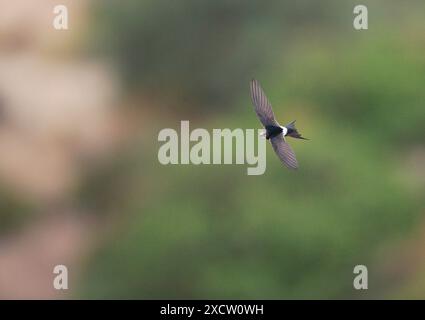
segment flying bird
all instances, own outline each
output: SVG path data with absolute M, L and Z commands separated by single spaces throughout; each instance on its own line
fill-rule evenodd
M 250 84 L 251 98 L 257 115 L 266 130 L 263 134 L 270 141 L 275 152 L 282 162 L 290 169 L 298 169 L 298 163 L 294 152 L 290 146 L 286 141 L 286 136 L 292 137 L 294 138 L 308 140 L 300 135 L 295 126 L 295 120 L 285 126 L 281 126 L 276 120 L 271 105 L 257 80 L 253 79 Z

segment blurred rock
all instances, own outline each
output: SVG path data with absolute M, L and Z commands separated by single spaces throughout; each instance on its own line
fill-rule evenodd
M 75 216 L 73 212 L 69 212 L 64 215 L 56 215 L 48 216 L 26 229 L 23 233 L 9 237 L 0 242 L 0 299 L 33 299 L 70 298 L 72 290 L 75 289 L 77 283 L 76 278 L 78 274 L 78 266 L 81 259 L 88 250 L 88 244 L 91 239 L 91 222 L 87 217 Z M 53 280 L 55 276 L 53 272 L 54 266 L 62 264 L 68 267 L 69 290 L 60 291 L 53 289 Z

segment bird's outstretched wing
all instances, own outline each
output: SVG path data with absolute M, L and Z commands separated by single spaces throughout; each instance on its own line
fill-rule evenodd
M 277 126 L 279 125 L 275 119 L 273 112 L 272 107 L 260 85 L 257 80 L 253 79 L 250 84 L 251 98 L 254 105 L 255 109 L 257 115 L 264 127 L 269 126 Z
M 290 169 L 297 169 L 298 167 L 298 163 L 294 152 L 290 146 L 285 140 L 283 135 L 282 133 L 278 135 L 271 138 L 270 139 L 272 145 L 275 152 L 284 164 Z

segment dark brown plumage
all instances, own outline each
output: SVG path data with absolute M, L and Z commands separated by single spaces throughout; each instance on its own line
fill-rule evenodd
M 272 107 L 258 81 L 254 79 L 252 80 L 250 85 L 251 97 L 257 115 L 266 130 L 266 139 L 269 139 L 275 152 L 281 161 L 290 169 L 298 169 L 298 163 L 294 152 L 290 146 L 286 141 L 285 136 L 289 136 L 295 138 L 308 140 L 306 138 L 302 137 L 295 127 L 295 121 L 292 122 L 285 126 L 280 126 L 276 120 L 273 112 Z

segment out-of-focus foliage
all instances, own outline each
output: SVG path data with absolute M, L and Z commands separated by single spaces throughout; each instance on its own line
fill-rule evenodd
M 204 108 L 222 99 L 236 100 L 235 104 L 225 103 L 209 118 L 193 119 L 190 126 L 214 128 L 259 127 L 246 89 L 253 70 L 262 70 L 258 76 L 274 106 L 277 117 L 286 121 L 297 119 L 300 130 L 310 141 L 291 141 L 301 164 L 300 171 L 291 172 L 282 167 L 268 146 L 267 172 L 262 176 L 247 176 L 243 166 L 161 166 L 157 161 L 157 131 L 169 125 L 178 127 L 181 119 L 165 123 L 159 119 L 143 134 L 147 143 L 141 151 L 131 153 L 133 160 L 101 175 L 101 184 L 111 185 L 126 173 L 127 179 L 118 183 L 117 190 L 126 183 L 129 193 L 116 198 L 112 211 L 121 216 L 118 228 L 92 259 L 81 287 L 82 296 L 100 298 L 348 298 L 359 296 L 352 288 L 353 266 L 364 263 L 374 275 L 378 274 L 376 257 L 379 251 L 393 245 L 415 228 L 425 209 L 424 190 L 412 189 L 407 178 L 413 174 L 407 164 L 410 151 L 423 147 L 425 120 L 424 96 L 425 74 L 425 57 L 415 44 L 424 37 L 412 20 L 399 26 L 403 30 L 388 36 L 388 32 L 395 29 L 392 15 L 384 15 L 369 24 L 377 29 L 361 33 L 355 32 L 349 23 L 341 33 L 328 30 L 328 25 L 340 26 L 340 20 L 329 20 L 341 7 L 334 1 L 280 1 L 270 5 L 251 1 L 185 1 L 172 3 L 164 1 L 127 1 L 123 3 L 102 2 L 101 21 L 113 30 L 103 30 L 110 40 L 109 44 L 125 74 L 147 91 L 162 92 L 168 97 L 192 97 L 200 104 L 186 105 L 181 108 Z M 371 286 L 361 297 L 392 297 L 398 292 L 385 292 L 381 286 Z M 423 5 L 413 1 L 407 16 L 423 22 L 424 14 L 415 15 Z M 103 188 L 92 188 L 90 199 L 107 199 L 110 192 L 103 193 Z
M 9 232 L 22 224 L 24 220 L 29 220 L 31 213 L 34 209 L 36 207 L 27 202 L 23 202 L 21 198 L 17 194 L 13 194 L 13 193 L 2 186 L 0 186 L 0 222 L 1 220 L 0 228 L 0 232 Z
M 294 33 L 301 34 L 305 28 L 324 28 L 336 25 L 337 16 L 331 11 L 341 7 L 340 3 L 332 0 L 318 1 L 281 1 L 265 2 L 249 0 L 229 1 L 225 0 L 209 1 L 189 0 L 174 2 L 164 0 L 150 1 L 123 0 L 119 2 L 109 0 L 100 2 L 96 11 L 99 23 L 94 30 L 99 30 L 94 41 L 103 54 L 107 54 L 116 59 L 125 79 L 130 86 L 169 101 L 177 101 L 186 108 L 207 109 L 212 106 L 224 108 L 237 99 L 249 80 L 261 70 L 272 70 L 277 57 L 291 45 Z
M 389 36 L 384 39 L 374 38 L 353 45 L 354 49 L 332 47 L 327 49 L 317 47 L 318 52 L 303 59 L 292 60 L 288 72 L 291 76 L 286 82 L 289 87 L 286 91 L 290 92 L 294 96 L 301 96 L 315 101 L 318 112 L 324 113 L 336 122 L 343 121 L 351 126 L 355 130 L 367 132 L 369 136 L 394 143 L 399 142 L 411 143 L 423 141 L 425 134 L 425 116 L 424 111 L 425 91 L 421 89 L 425 81 L 425 58 L 420 50 L 416 50 L 410 46 L 404 46 L 402 37 Z

